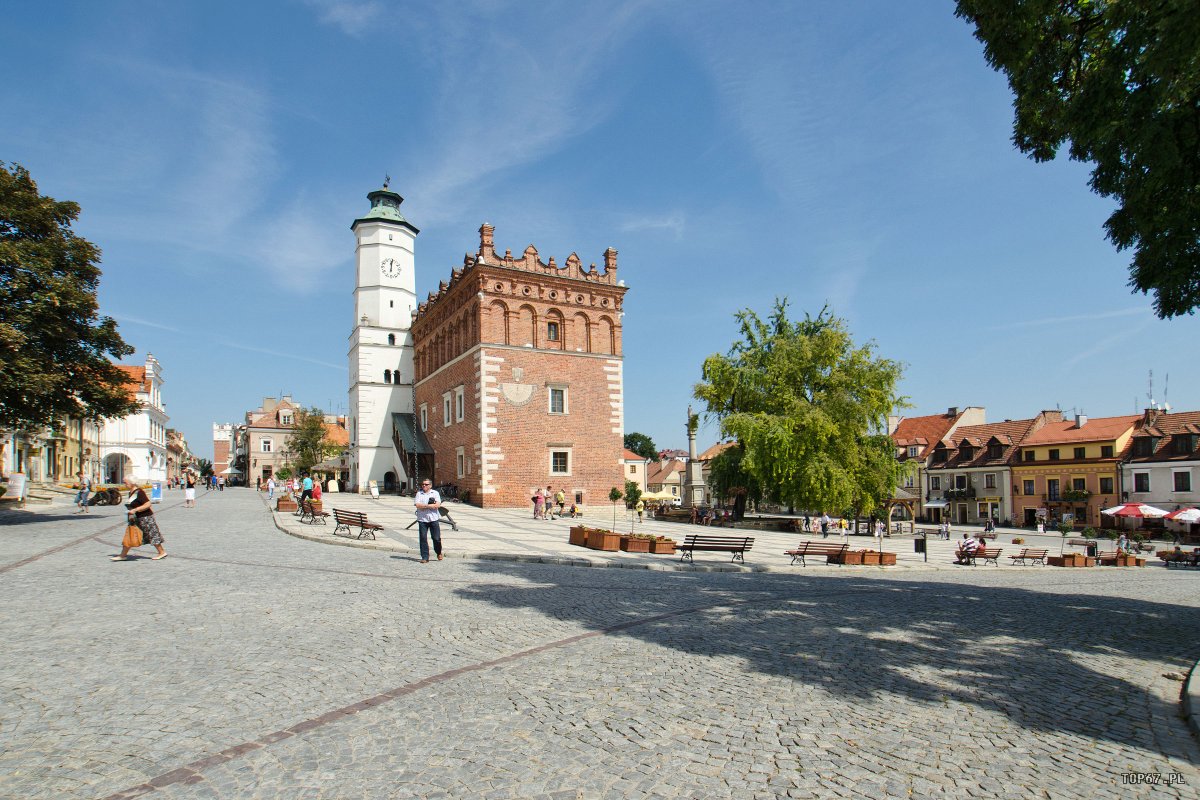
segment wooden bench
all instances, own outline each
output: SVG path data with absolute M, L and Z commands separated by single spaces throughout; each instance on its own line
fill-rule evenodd
M 976 559 L 983 559 L 985 564 L 990 563 L 998 566 L 998 559 L 1001 553 L 1001 548 L 978 548 L 966 558 L 971 566 L 976 566 Z
M 1072 538 L 1067 540 L 1067 544 L 1073 546 L 1079 546 L 1086 547 L 1095 544 L 1095 540 L 1091 540 L 1084 538 Z
M 686 535 L 683 543 L 676 547 L 681 553 L 681 562 L 685 560 L 692 561 L 694 551 L 709 551 L 732 552 L 732 562 L 744 561 L 744 553 L 752 547 L 754 541 L 754 537 L 733 537 L 698 535 Z
M 801 542 L 797 548 L 785 551 L 784 554 L 792 557 L 791 565 L 795 565 L 798 561 L 802 566 L 806 566 L 805 556 L 812 556 L 836 557 L 846 552 L 849 544 L 833 544 L 822 542 L 808 541 Z
M 312 501 L 306 499 L 302 504 L 300 514 L 300 522 L 304 523 L 313 524 L 319 521 L 322 525 L 326 524 L 326 520 L 331 515 L 327 512 L 321 511 L 315 511 Z
M 1170 553 L 1163 560 L 1167 568 L 1200 568 L 1200 554 L 1184 552 L 1180 558 L 1178 554 Z
M 1035 549 L 1023 548 L 1018 555 L 1008 557 L 1016 564 L 1027 565 L 1027 561 L 1032 564 L 1040 564 L 1045 566 L 1045 559 L 1048 554 L 1048 549 Z
M 997 538 L 997 534 L 993 532 L 985 532 L 977 535 L 977 538 L 984 540 L 994 540 Z
M 369 522 L 365 514 L 334 508 L 333 513 L 335 521 L 334 535 L 337 535 L 340 530 L 345 529 L 347 537 L 351 536 L 351 527 L 359 527 L 359 533 L 356 538 L 361 539 L 368 536 L 372 539 L 376 539 L 374 531 L 383 531 L 383 526 L 378 524 Z

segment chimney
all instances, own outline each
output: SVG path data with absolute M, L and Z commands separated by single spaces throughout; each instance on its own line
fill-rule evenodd
M 1075 416 L 1075 425 L 1076 429 L 1081 428 L 1087 424 L 1088 419 L 1086 415 L 1078 412 Z
M 958 407 L 949 407 L 947 413 L 947 417 L 954 417 L 958 415 Z
M 480 246 L 478 254 L 482 260 L 487 261 L 495 258 L 493 238 L 494 228 L 491 224 L 484 222 L 479 229 L 480 237 Z

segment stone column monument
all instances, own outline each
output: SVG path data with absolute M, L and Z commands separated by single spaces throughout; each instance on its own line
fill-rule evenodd
M 686 429 L 688 438 L 689 452 L 689 460 L 685 471 L 685 475 L 682 507 L 687 508 L 696 507 L 704 505 L 705 491 L 705 484 L 703 478 L 702 465 L 698 459 L 696 440 L 696 431 L 698 424 L 698 416 L 694 414 L 689 404 Z

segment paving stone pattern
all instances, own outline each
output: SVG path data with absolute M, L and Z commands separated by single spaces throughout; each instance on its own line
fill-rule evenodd
M 1200 573 L 1167 570 L 959 569 L 710 573 L 581 568 L 474 558 L 421 565 L 408 553 L 335 547 L 285 536 L 252 491 L 201 494 L 198 509 L 183 509 L 175 492 L 158 509 L 170 558 L 110 563 L 124 523 L 119 508 L 76 517 L 61 507 L 0 515 L 0 798 L 539 798 L 998 797 L 1002 798 L 1197 797 L 1200 748 L 1178 713 L 1180 684 L 1164 675 L 1185 672 L 1198 656 Z M 1184 781 L 1170 786 L 1122 783 L 1130 771 Z

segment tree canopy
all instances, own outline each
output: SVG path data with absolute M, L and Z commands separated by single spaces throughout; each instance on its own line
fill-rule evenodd
M 120 417 L 135 411 L 139 404 L 126 385 L 126 375 L 111 362 L 134 351 L 123 341 L 112 318 L 99 316 L 96 294 L 100 276 L 99 249 L 70 230 L 80 211 L 78 204 L 40 195 L 37 186 L 25 168 L 0 162 L 0 427 L 33 427 L 52 424 L 62 418 Z
M 894 446 L 887 432 L 887 415 L 906 404 L 896 391 L 903 367 L 897 362 L 875 356 L 874 344 L 855 345 L 844 321 L 823 310 L 796 323 L 787 318 L 787 300 L 778 300 L 766 321 L 749 309 L 737 313 L 742 335 L 726 355 L 713 354 L 703 362 L 703 381 L 695 386 L 695 396 L 707 405 L 706 413 L 718 420 L 722 435 L 735 438 L 737 444 L 715 459 L 710 473 L 718 491 L 771 499 L 807 510 L 855 510 L 868 514 L 884 505 L 904 471 L 894 458 Z
M 624 447 L 648 460 L 656 460 L 658 456 L 658 450 L 652 439 L 648 435 L 636 432 L 631 432 L 624 435 Z
M 1134 249 L 1129 285 L 1138 292 L 1153 293 L 1155 313 L 1162 319 L 1193 312 L 1200 303 L 1200 45 L 1200 1 L 1181 0 L 957 0 L 957 15 L 973 24 L 990 65 L 1005 74 L 1015 95 L 1014 144 L 1037 161 L 1052 160 L 1067 141 L 1071 159 L 1094 164 L 1089 186 L 1099 194 L 1117 200 L 1118 206 L 1104 224 L 1108 238 L 1119 250 Z
M 293 429 L 288 439 L 287 452 L 290 459 L 300 473 L 306 473 L 328 456 L 336 453 L 339 449 L 328 441 L 328 433 L 324 420 L 324 413 L 316 407 L 307 410 L 299 409 L 295 416 Z

